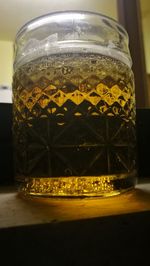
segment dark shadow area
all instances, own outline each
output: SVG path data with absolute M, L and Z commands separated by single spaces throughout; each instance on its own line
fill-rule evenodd
M 0 231 L 0 240 L 1 260 L 5 266 L 9 265 L 16 266 L 37 265 L 41 266 L 52 265 L 78 266 L 82 265 L 94 266 L 98 265 L 107 266 L 147 265 L 149 258 L 149 246 L 148 244 L 150 236 L 149 223 L 150 225 L 150 212 L 144 212 L 139 215 L 135 213 L 126 215 L 108 217 L 104 217 L 79 221 L 65 222 L 60 223 L 54 222 L 50 224 L 12 228 Z
M 12 137 L 12 104 L 0 103 L 0 184 L 7 185 L 13 184 L 14 180 L 13 167 L 13 156 Z
M 137 109 L 137 119 L 136 117 L 137 123 L 136 121 L 137 127 L 137 150 L 138 160 L 137 164 L 138 166 L 138 174 L 140 179 L 142 179 L 144 177 L 150 177 L 150 109 Z

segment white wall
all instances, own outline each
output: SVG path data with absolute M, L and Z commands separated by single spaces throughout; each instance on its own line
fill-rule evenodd
M 6 85 L 11 86 L 12 84 L 13 66 L 13 42 L 9 41 L 2 41 L 4 40 L 0 41 L 0 85 Z

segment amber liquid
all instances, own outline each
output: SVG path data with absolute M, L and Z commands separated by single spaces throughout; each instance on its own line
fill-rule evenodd
M 135 134 L 135 107 L 134 84 L 132 71 L 124 64 L 121 62 L 106 56 L 90 54 L 64 54 L 41 58 L 20 67 L 14 74 L 13 93 L 13 107 L 14 119 L 13 124 L 15 155 L 15 161 L 16 179 L 20 185 L 20 189 L 24 194 L 47 196 L 105 196 L 114 195 L 127 190 L 134 186 L 136 170 L 135 169 L 135 145 L 136 141 Z

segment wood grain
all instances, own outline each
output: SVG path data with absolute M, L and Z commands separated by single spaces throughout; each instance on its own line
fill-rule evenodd
M 146 181 L 146 182 L 142 184 L 138 184 L 134 190 L 125 193 L 121 195 L 107 198 L 96 198 L 74 199 L 39 198 L 24 199 L 19 196 L 13 187 L 9 188 L 4 188 L 4 187 L 0 189 L 0 228 L 5 228 L 17 226 L 30 225 L 48 223 L 67 221 L 79 220 L 95 218 L 100 217 L 142 212 L 146 211 L 150 211 L 150 182 Z

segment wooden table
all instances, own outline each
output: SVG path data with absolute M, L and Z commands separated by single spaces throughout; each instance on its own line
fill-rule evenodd
M 46 199 L 34 198 L 26 200 L 19 197 L 13 187 L 1 187 L 0 192 L 0 259 L 6 263 L 0 265 L 12 265 L 16 266 L 33 265 L 47 266 L 64 265 L 74 266 L 83 265 L 92 265 L 90 266 L 100 265 L 109 266 L 114 265 L 125 266 L 140 265 L 147 265 L 147 259 L 149 259 L 150 223 L 150 183 L 148 179 L 136 186 L 135 190 L 125 193 L 121 195 L 108 198 L 70 199 Z

